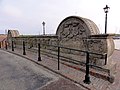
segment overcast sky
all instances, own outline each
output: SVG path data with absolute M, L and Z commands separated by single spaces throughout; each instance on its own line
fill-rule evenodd
M 43 20 L 46 24 L 45 23 L 46 29 L 46 33 L 49 34 L 55 34 L 56 32 L 56 30 L 60 22 L 66 17 L 74 15 L 79 16 L 90 19 L 96 23 L 99 28 L 101 33 L 104 33 L 105 15 L 103 8 L 107 5 L 106 4 L 110 7 L 108 14 L 108 27 L 107 32 L 110 33 L 120 33 L 120 10 L 119 12 L 120 6 L 120 0 L 0 0 L 0 33 L 5 33 L 5 30 L 10 29 L 15 29 L 19 30 L 20 34 L 42 34 L 42 24 Z

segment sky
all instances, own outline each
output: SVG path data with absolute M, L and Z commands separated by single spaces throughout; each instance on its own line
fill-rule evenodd
M 43 34 L 42 23 L 44 20 L 45 24 L 45 30 L 46 34 L 55 34 L 58 26 L 61 21 L 65 18 L 69 16 L 78 16 L 90 19 L 91 20 L 96 23 L 100 31 L 100 33 L 104 33 L 105 21 L 105 14 L 103 9 L 106 5 L 107 4 L 110 8 L 108 14 L 107 33 L 120 33 L 120 10 L 119 12 L 120 4 L 120 0 L 0 0 L 0 34 L 5 33 L 6 30 L 11 29 L 17 30 L 19 31 L 21 35 L 28 34 L 38 35 Z

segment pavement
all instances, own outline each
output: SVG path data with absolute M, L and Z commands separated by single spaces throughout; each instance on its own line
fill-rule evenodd
M 58 78 L 53 75 L 47 72 L 40 68 L 32 62 L 28 61 L 24 58 L 17 56 L 7 52 L 3 51 L 0 50 L 0 90 L 39 90 L 39 88 L 45 85 L 49 82 L 53 81 L 54 80 L 58 80 L 56 79 Z
M 113 61 L 117 63 L 116 70 L 115 78 L 114 83 L 109 85 L 107 90 L 120 90 L 120 50 L 115 50 L 111 57 L 113 58 L 111 59 L 115 60 Z
M 119 79 L 120 73 L 120 65 L 119 67 L 120 63 L 119 61 L 120 59 L 120 54 L 119 56 L 120 51 L 119 50 L 115 50 L 112 56 L 112 60 L 113 58 L 117 64 L 117 69 L 114 83 L 111 83 L 105 80 L 98 78 L 95 77 L 90 75 L 91 84 L 90 82 L 90 84 L 86 84 L 83 82 L 85 75 L 85 73 L 81 71 L 76 70 L 67 66 L 62 64 L 61 62 L 60 66 L 60 70 L 58 70 L 57 64 L 57 60 L 56 62 L 55 58 L 51 58 L 47 56 L 43 55 L 41 55 L 42 61 L 37 61 L 38 59 L 37 53 L 34 52 L 26 51 L 26 55 L 22 55 L 22 49 L 15 49 L 15 51 L 14 52 L 9 49 L 7 51 L 15 54 L 24 58 L 26 58 L 26 60 L 28 60 L 32 61 L 37 64 L 48 70 L 47 72 L 51 71 L 55 74 L 58 76 L 56 77 L 60 76 L 60 78 L 58 80 L 48 84 L 41 88 L 40 90 L 57 90 L 55 89 L 62 90 L 120 90 L 120 77 Z
M 39 65 L 35 64 L 35 63 L 28 60 L 27 59 L 16 55 L 2 50 L 0 50 L 0 90 L 57 90 L 55 89 L 62 90 L 84 90 L 83 87 L 81 87 L 72 82 L 71 81 L 54 74 L 51 72 L 50 72 L 44 68 Z M 59 86 L 61 87 L 58 87 Z

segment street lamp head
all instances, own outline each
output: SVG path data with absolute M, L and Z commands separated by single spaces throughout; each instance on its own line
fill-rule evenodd
M 44 20 L 42 24 L 43 24 L 44 27 L 45 23 Z
M 45 22 L 44 21 L 42 22 L 43 26 L 43 35 L 45 35 Z
M 108 9 L 110 9 L 110 6 L 109 8 L 107 4 L 106 7 L 103 8 L 105 13 L 108 13 Z

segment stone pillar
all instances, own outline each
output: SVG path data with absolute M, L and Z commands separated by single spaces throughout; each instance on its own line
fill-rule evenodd
M 114 42 L 112 36 L 113 38 L 113 34 L 99 34 L 97 35 L 90 35 L 88 39 L 87 40 L 88 49 L 89 51 L 95 53 L 102 54 L 105 55 L 103 54 L 107 53 L 107 57 L 108 58 L 111 56 L 115 48 Z M 100 66 L 104 66 L 105 64 L 105 60 L 104 56 L 99 55 L 97 55 L 93 54 L 92 56 L 91 54 L 91 59 L 92 61 L 91 62 L 96 65 Z M 107 58 L 107 62 L 108 64 L 109 60 Z

